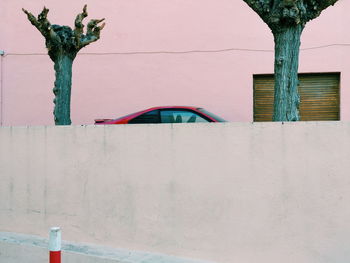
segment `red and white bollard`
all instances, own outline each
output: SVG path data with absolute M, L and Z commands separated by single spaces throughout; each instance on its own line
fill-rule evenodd
M 51 263 L 61 263 L 61 231 L 59 227 L 53 227 L 50 229 L 49 240 L 49 252 L 50 250 L 49 261 Z

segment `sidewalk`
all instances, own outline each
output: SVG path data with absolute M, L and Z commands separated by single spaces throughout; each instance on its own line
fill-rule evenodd
M 132 251 L 88 244 L 80 244 L 63 241 L 62 244 L 62 262 L 67 263 L 149 263 L 210 263 L 202 261 L 186 259 L 160 254 L 151 253 L 136 251 Z M 48 240 L 38 236 L 19 234 L 7 232 L 0 232 L 0 263 L 48 263 Z

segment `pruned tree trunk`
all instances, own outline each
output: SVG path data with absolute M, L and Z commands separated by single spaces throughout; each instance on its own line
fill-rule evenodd
M 274 67 L 275 77 L 274 100 L 274 108 L 273 121 L 299 121 L 299 106 L 300 100 L 298 90 L 298 70 L 299 60 L 300 38 L 303 28 L 300 24 L 294 27 L 289 27 L 274 33 L 275 49 L 275 62 Z
M 52 25 L 47 18 L 48 11 L 50 10 L 44 7 L 43 11 L 39 14 L 37 18 L 25 9 L 23 9 L 29 20 L 40 32 L 45 38 L 49 56 L 54 63 L 56 78 L 53 91 L 55 96 L 54 103 L 54 119 L 56 125 L 71 125 L 70 112 L 71 91 L 72 79 L 72 66 L 75 58 L 80 49 L 93 42 L 97 41 L 100 37 L 100 31 L 105 27 L 105 22 L 100 26 L 97 25 L 105 19 L 93 19 L 88 23 L 86 35 L 83 31 L 84 26 L 82 22 L 85 17 L 87 17 L 87 6 L 85 5 L 82 12 L 76 16 L 74 30 L 67 26 Z
M 296 121 L 300 120 L 299 111 L 298 76 L 299 53 L 300 47 L 300 40 L 301 34 L 307 22 L 319 16 L 323 10 L 330 6 L 335 4 L 338 0 L 243 0 L 256 12 L 269 27 L 274 35 L 275 47 L 275 67 L 274 65 L 275 81 L 274 106 L 273 121 Z
M 54 101 L 55 106 L 54 109 L 54 114 L 55 124 L 60 125 L 71 125 L 70 112 L 71 91 L 72 77 L 72 69 L 73 61 L 72 56 L 67 55 L 63 54 L 58 56 L 54 62 L 54 67 L 56 75 L 53 92 L 55 96 Z

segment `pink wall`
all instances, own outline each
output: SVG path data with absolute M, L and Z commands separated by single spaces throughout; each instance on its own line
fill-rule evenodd
M 0 49 L 7 53 L 2 59 L 2 78 L 1 83 L 2 125 L 42 125 L 53 124 L 53 97 L 52 90 L 54 78 L 53 65 L 46 53 L 44 40 L 37 30 L 29 23 L 21 10 L 22 6 L 38 15 L 44 5 L 50 8 L 49 18 L 52 23 L 72 25 L 75 17 L 85 3 L 88 4 L 89 18 L 105 17 L 107 24 L 99 41 L 84 49 L 76 59 L 74 66 L 72 97 L 72 120 L 74 124 L 84 124 L 93 123 L 93 118 L 106 117 L 116 117 L 145 108 L 158 105 L 195 105 L 202 106 L 231 121 L 253 121 L 253 95 L 252 74 L 273 73 L 273 38 L 267 27 L 253 11 L 242 1 L 223 0 L 219 2 L 212 0 L 179 0 L 169 1 L 151 0 L 105 1 L 81 0 L 69 1 L 69 8 L 66 1 L 48 1 L 2 0 L 0 4 L 0 16 L 5 26 L 0 28 Z M 302 49 L 327 45 L 333 46 L 301 51 L 300 72 L 341 72 L 341 120 L 350 120 L 350 75 L 348 74 L 350 66 L 350 47 L 345 45 L 333 45 L 350 43 L 350 34 L 347 28 L 350 22 L 347 12 L 350 8 L 349 1 L 339 0 L 339 3 L 325 11 L 319 18 L 309 23 L 302 38 Z M 194 50 L 202 52 L 176 53 L 163 53 L 162 51 L 177 52 Z M 246 51 L 238 49 L 265 50 L 271 51 Z M 155 52 L 146 54 L 140 53 L 132 54 L 128 52 Z M 239 50 L 219 51 L 231 48 Z

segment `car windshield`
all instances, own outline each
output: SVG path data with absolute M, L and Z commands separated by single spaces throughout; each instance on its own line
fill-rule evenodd
M 112 120 L 115 121 L 126 118 L 127 117 L 128 117 L 137 113 L 140 113 L 138 112 L 134 112 L 136 113 L 132 113 L 121 117 L 119 117 L 115 119 Z
M 227 121 L 220 117 L 210 112 L 209 112 L 206 110 L 202 108 L 198 108 L 198 111 L 202 112 L 207 115 L 213 118 L 219 122 L 227 122 Z

